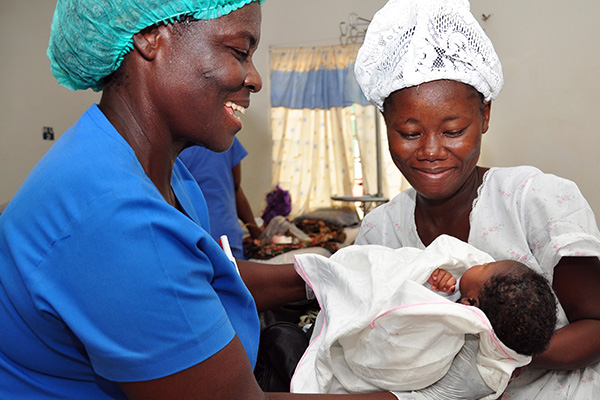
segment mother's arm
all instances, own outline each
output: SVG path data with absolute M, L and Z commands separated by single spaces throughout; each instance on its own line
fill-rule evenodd
M 547 350 L 543 353 L 535 357 L 530 365 L 542 368 L 567 370 L 581 368 L 600 361 L 600 262 L 597 257 L 563 257 L 554 270 L 553 288 L 569 320 L 569 325 L 557 330 Z

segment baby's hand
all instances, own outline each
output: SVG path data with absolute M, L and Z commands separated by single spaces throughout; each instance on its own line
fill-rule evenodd
M 439 269 L 434 270 L 427 282 L 430 284 L 432 289 L 441 292 L 450 293 L 454 292 L 457 281 L 449 272 L 443 269 L 437 268 Z

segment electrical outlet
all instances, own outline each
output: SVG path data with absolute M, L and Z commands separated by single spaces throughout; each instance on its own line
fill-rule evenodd
M 46 140 L 54 140 L 54 132 L 52 127 L 43 127 L 43 139 Z

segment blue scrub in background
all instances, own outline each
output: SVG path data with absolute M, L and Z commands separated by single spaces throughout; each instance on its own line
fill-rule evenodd
M 181 152 L 179 158 L 184 163 L 200 186 L 206 201 L 209 215 L 211 236 L 217 240 L 223 235 L 227 235 L 234 257 L 240 259 L 245 259 L 243 248 L 243 231 L 240 225 L 237 212 L 235 187 L 232 170 L 248 153 L 239 140 L 235 138 L 232 146 L 225 152 L 217 153 L 200 146 L 193 146 Z

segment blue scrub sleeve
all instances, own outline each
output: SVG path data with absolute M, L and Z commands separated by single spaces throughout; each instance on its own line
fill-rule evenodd
M 246 157 L 248 153 L 236 136 L 230 150 L 231 154 L 231 168 L 235 167 L 237 165 Z
M 64 248 L 55 254 L 72 254 L 64 263 L 51 257 L 44 260 L 47 265 L 61 265 L 61 274 L 51 273 L 37 275 L 41 297 L 38 302 L 45 305 L 49 315 L 58 314 L 83 344 L 95 371 L 106 379 L 114 381 L 132 381 L 153 379 L 171 374 L 192 366 L 212 356 L 231 341 L 235 333 L 225 308 L 214 287 L 217 281 L 231 292 L 232 298 L 247 289 L 214 240 L 194 222 L 157 197 L 142 198 L 125 194 L 109 193 L 90 204 L 84 218 L 72 224 L 73 228 L 53 245 Z M 254 304 L 236 304 L 235 307 L 252 309 Z M 46 265 L 39 271 L 50 271 Z

